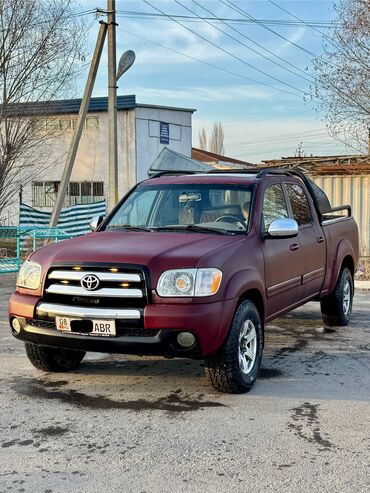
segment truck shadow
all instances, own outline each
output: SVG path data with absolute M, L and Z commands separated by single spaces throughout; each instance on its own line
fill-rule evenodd
M 13 390 L 24 396 L 56 400 L 67 404 L 93 408 L 130 409 L 134 411 L 156 409 L 178 412 L 200 409 L 211 406 L 233 405 L 241 400 L 260 396 L 284 398 L 350 400 L 369 400 L 370 386 L 368 375 L 370 364 L 370 345 L 363 344 L 362 330 L 365 313 L 356 314 L 350 327 L 325 327 L 313 303 L 282 318 L 275 320 L 266 327 L 266 339 L 264 357 L 259 378 L 251 392 L 241 396 L 229 396 L 217 392 L 208 382 L 204 375 L 204 362 L 184 359 L 167 359 L 156 357 L 144 357 L 88 353 L 77 371 L 70 373 L 45 375 L 33 373 L 31 378 L 17 379 Z

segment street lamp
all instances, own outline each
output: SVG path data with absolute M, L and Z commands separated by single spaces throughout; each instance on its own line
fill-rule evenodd
M 116 81 L 132 66 L 135 60 L 135 53 L 133 50 L 129 50 L 122 54 L 122 55 L 119 61 L 119 63 L 116 77 Z

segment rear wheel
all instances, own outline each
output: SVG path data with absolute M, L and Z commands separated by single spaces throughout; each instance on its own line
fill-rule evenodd
M 332 294 L 321 299 L 321 309 L 322 317 L 325 323 L 330 326 L 343 326 L 348 325 L 351 315 L 354 290 L 353 276 L 348 268 L 343 268 L 340 274 L 335 288 Z
M 48 372 L 63 372 L 76 369 L 78 367 L 86 353 L 83 351 L 72 350 L 53 347 L 41 346 L 30 343 L 25 343 L 26 353 L 31 363 L 38 369 Z
M 222 392 L 233 393 L 240 393 L 249 392 L 258 376 L 262 358 L 263 346 L 263 330 L 260 315 L 255 305 L 250 300 L 246 300 L 239 305 L 236 312 L 227 338 L 224 344 L 217 354 L 208 357 L 205 361 L 205 369 L 206 375 L 214 387 Z

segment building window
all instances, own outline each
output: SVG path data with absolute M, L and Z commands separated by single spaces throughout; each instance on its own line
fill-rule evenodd
M 88 130 L 98 130 L 99 128 L 99 119 L 96 117 L 87 117 L 86 120 L 85 124 L 85 128 Z
M 92 203 L 101 201 L 105 199 L 104 194 L 104 182 L 70 182 L 65 197 L 63 207 L 66 207 L 74 205 Z M 56 201 L 59 188 L 60 182 L 42 182 L 38 181 L 32 183 L 32 206 L 37 207 L 53 207 Z
M 37 121 L 36 125 L 37 131 L 42 132 L 58 132 L 71 131 L 76 128 L 77 121 L 77 117 L 51 117 L 49 118 L 43 118 Z M 86 117 L 84 125 L 84 129 L 93 131 L 99 129 L 99 117 Z

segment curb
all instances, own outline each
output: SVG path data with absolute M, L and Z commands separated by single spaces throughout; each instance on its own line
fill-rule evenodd
M 370 281 L 355 281 L 355 289 L 363 291 L 370 291 Z

